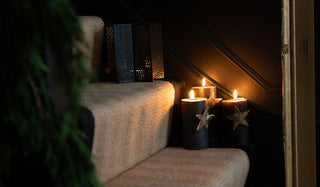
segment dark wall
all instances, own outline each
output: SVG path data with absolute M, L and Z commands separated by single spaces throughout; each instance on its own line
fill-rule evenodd
M 200 77 L 193 75 L 184 69 L 179 70 L 179 74 L 174 74 L 177 70 L 173 67 L 168 73 L 176 78 L 185 80 L 188 86 L 199 85 L 203 74 L 208 76 L 215 82 L 219 83 L 222 90 L 228 93 L 236 88 L 241 96 L 244 96 L 257 105 L 263 106 L 267 110 L 280 114 L 281 110 L 281 70 L 280 47 L 280 34 L 281 15 L 279 3 L 273 3 L 274 7 L 269 4 L 261 5 L 254 3 L 256 1 L 203 1 L 184 1 L 168 4 L 172 12 L 166 21 L 167 26 L 165 34 L 167 43 L 169 49 L 174 48 L 167 55 L 172 66 L 178 65 L 180 68 L 184 63 L 195 65 L 201 73 Z M 180 63 L 178 60 L 186 61 Z
M 314 2 L 315 20 L 315 47 L 315 77 L 316 105 L 316 144 L 317 172 L 317 183 L 319 187 L 320 185 L 320 159 L 319 161 L 320 153 L 320 50 L 319 46 L 320 42 L 319 43 L 320 35 L 320 14 L 319 9 L 320 11 L 320 5 L 319 1 L 315 0 Z
M 282 84 L 280 47 L 281 43 L 281 1 L 227 0 L 143 0 L 118 0 L 110 1 L 88 0 L 76 1 L 72 1 L 80 15 L 96 15 L 102 17 L 105 23 L 159 22 L 163 23 L 163 31 L 165 76 L 185 83 L 186 93 L 181 93 L 184 97 L 191 87 L 200 85 L 203 77 L 207 78 L 210 84 L 215 84 L 218 88 L 218 95 L 227 98 L 233 89 L 237 89 L 240 96 L 248 98 L 250 112 L 248 119 L 250 126 L 250 140 L 253 146 L 251 158 L 251 168 L 248 180 L 247 186 L 284 186 L 284 175 L 281 118 L 281 84 Z
M 223 97 L 228 97 L 234 89 L 238 90 L 239 95 L 247 98 L 256 106 L 271 114 L 281 116 L 281 83 L 282 85 L 280 48 L 281 34 L 281 1 L 267 1 L 263 3 L 250 0 L 243 1 L 233 0 L 224 1 L 218 0 L 186 0 L 182 1 L 162 0 L 149 1 L 145 0 L 125 0 L 105 1 L 93 0 L 83 0 L 76 3 L 79 12 L 83 15 L 95 14 L 103 18 L 106 23 L 153 22 L 162 22 L 164 35 L 164 53 L 166 61 L 166 77 L 184 81 L 187 89 L 200 84 L 203 77 L 207 77 L 211 84 L 216 84 L 220 90 Z

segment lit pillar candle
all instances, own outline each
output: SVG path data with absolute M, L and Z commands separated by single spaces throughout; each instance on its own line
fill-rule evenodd
M 234 98 L 232 99 L 227 100 L 223 100 L 221 104 L 221 113 L 223 122 L 222 125 L 221 129 L 222 131 L 220 139 L 222 140 L 222 144 L 229 146 L 241 147 L 248 147 L 249 145 L 248 128 L 248 124 L 246 120 L 246 115 L 247 115 L 249 111 L 247 111 L 247 99 L 237 97 L 237 92 L 235 89 L 234 94 Z
M 199 119 L 195 116 L 198 114 L 203 114 L 205 107 L 206 103 L 206 98 L 202 98 L 194 97 L 194 92 L 192 89 L 190 93 L 190 98 L 181 99 L 182 124 L 183 138 L 183 146 L 188 149 L 196 150 L 200 149 L 204 149 L 208 147 L 208 134 L 207 129 L 203 128 L 197 129 L 198 123 L 199 125 Z
M 206 82 L 204 77 L 202 81 L 202 86 L 194 87 L 191 88 L 194 90 L 196 96 L 200 97 L 209 98 L 213 92 L 215 98 L 216 96 L 216 86 L 206 86 Z

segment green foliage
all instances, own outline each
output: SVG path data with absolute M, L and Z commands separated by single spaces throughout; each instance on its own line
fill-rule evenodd
M 76 127 L 80 108 L 80 92 L 88 73 L 82 62 L 82 54 L 75 44 L 83 39 L 78 18 L 67 0 L 9 0 L 0 2 L 0 35 L 2 48 L 1 52 L 0 75 L 1 116 L 0 127 L 0 186 L 18 186 L 22 185 L 41 186 L 68 186 L 72 187 L 83 186 L 88 187 L 101 185 L 97 178 L 94 166 L 90 158 L 90 152 L 84 144 L 85 135 Z M 54 66 L 48 68 L 48 59 L 54 59 Z M 57 94 L 60 100 L 65 101 L 63 106 L 56 101 Z

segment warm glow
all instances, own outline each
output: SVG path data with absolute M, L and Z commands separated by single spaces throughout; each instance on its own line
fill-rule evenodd
M 237 90 L 235 88 L 233 95 L 233 99 L 237 99 L 238 95 Z
M 205 79 L 206 78 L 203 78 L 202 83 L 202 87 L 205 87 L 206 82 Z
M 190 99 L 195 99 L 195 97 L 193 89 L 190 91 L 189 97 L 190 95 Z

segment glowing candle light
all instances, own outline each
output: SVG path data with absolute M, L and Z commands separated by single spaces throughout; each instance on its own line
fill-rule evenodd
M 205 82 L 206 84 L 205 78 L 203 78 L 202 83 L 202 87 L 205 87 Z
M 213 92 L 214 95 L 212 96 L 216 97 L 216 86 L 206 86 L 206 80 L 204 77 L 202 80 L 202 84 L 201 86 L 193 87 L 191 88 L 194 90 L 195 94 L 197 97 L 201 97 L 210 98 L 210 97 Z
M 240 110 L 240 108 L 244 110 L 245 109 L 247 108 L 247 99 L 240 97 L 238 97 L 238 91 L 235 89 L 233 93 L 233 99 L 223 100 L 222 103 L 224 107 L 228 106 L 228 108 L 231 107 L 233 111 L 234 106 L 237 106 Z
M 195 95 L 193 90 L 191 90 L 189 96 L 190 99 L 195 99 Z
M 235 88 L 233 95 L 233 99 L 236 100 L 238 95 L 238 93 L 236 89 Z

